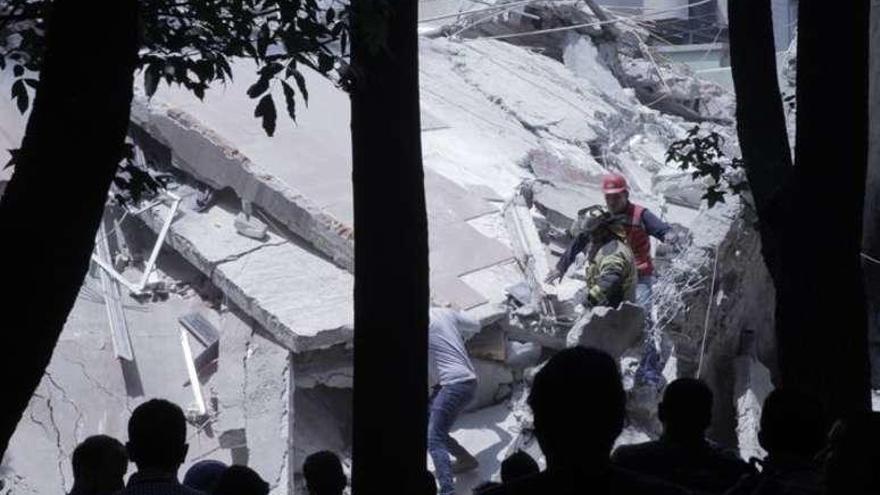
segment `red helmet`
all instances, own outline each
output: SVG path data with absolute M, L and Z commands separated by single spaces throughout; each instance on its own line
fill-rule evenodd
M 604 194 L 614 194 L 628 191 L 628 187 L 626 179 L 621 174 L 611 173 L 603 176 L 602 189 Z

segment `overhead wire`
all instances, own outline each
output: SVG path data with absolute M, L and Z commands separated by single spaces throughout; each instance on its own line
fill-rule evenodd
M 595 21 L 567 26 L 563 26 L 516 33 L 511 33 L 482 37 L 479 39 L 503 39 L 565 31 L 589 27 L 596 27 L 608 24 L 613 24 L 618 22 L 622 22 L 626 19 L 640 18 L 644 18 L 658 14 L 672 12 L 709 3 L 714 0 L 701 0 L 697 2 L 689 5 L 661 9 L 653 12 L 640 15 L 625 17 L 617 17 L 613 19 Z
M 495 10 L 500 10 L 510 8 L 540 1 L 547 1 L 545 0 L 522 0 L 517 2 L 504 3 L 500 3 L 493 6 L 466 11 L 462 11 L 452 14 L 444 14 L 424 19 L 419 20 L 418 23 L 432 22 L 434 21 L 460 17 L 467 15 Z

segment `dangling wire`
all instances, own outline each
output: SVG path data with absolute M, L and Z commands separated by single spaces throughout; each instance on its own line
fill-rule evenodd
M 702 338 L 700 354 L 698 363 L 697 378 L 701 377 L 706 345 L 709 321 L 710 320 L 711 308 L 714 302 L 714 296 L 717 273 L 718 260 L 720 252 L 719 246 L 716 246 L 712 280 L 711 282 L 709 299 L 704 322 L 704 330 Z

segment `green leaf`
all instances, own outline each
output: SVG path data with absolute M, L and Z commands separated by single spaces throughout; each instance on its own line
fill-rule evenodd
M 260 58 L 265 58 L 267 49 L 270 41 L 270 35 L 269 28 L 268 24 L 264 23 L 261 27 L 259 33 L 257 37 L 257 52 Z
M 282 86 L 285 98 L 287 110 L 292 120 L 296 121 L 295 106 L 295 91 L 286 81 L 282 81 Z
M 327 74 L 333 67 L 334 63 L 334 59 L 329 55 L 323 52 L 318 52 L 318 70 L 323 74 Z
M 38 87 L 38 81 L 37 79 L 27 78 L 29 79 L 24 79 L 24 82 L 31 87 L 36 90 Z
M 272 62 L 260 68 L 258 72 L 262 77 L 270 78 L 276 75 L 284 69 L 283 65 L 277 62 Z
M 247 90 L 247 94 L 251 99 L 256 98 L 265 93 L 269 88 L 269 79 L 264 76 L 261 76 L 256 83 L 255 83 Z
M 161 71 L 160 63 L 156 62 L 149 65 L 144 73 L 144 83 L 145 91 L 148 97 L 152 97 L 155 93 L 157 89 L 160 78 L 160 69 Z
M 9 149 L 7 150 L 10 155 L 10 160 L 5 164 L 3 168 L 6 169 L 15 166 L 20 156 L 21 148 L 15 149 Z
M 13 69 L 13 75 L 17 78 L 22 77 L 24 73 L 24 67 L 21 65 L 16 65 Z
M 712 208 L 715 204 L 719 203 L 725 203 L 725 198 L 723 192 L 718 190 L 714 187 L 710 187 L 702 197 L 703 200 L 704 198 L 707 202 L 709 207 Z
M 301 72 L 295 69 L 294 69 L 291 74 L 294 78 L 305 103 L 307 107 L 308 105 L 309 94 L 307 90 L 305 79 Z M 289 68 L 287 72 L 291 72 Z
M 258 118 L 262 118 L 262 126 L 269 137 L 273 136 L 276 125 L 277 115 L 273 99 L 272 99 L 271 94 L 267 94 L 259 101 L 253 115 Z
M 19 79 L 14 82 L 11 89 L 12 96 L 16 101 L 20 113 L 24 114 L 27 110 L 29 103 L 29 97 L 23 80 Z

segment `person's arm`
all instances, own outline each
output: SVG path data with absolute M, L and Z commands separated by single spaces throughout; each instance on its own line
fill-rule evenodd
M 481 327 L 480 322 L 475 318 L 463 311 L 455 311 L 455 320 L 457 329 L 465 340 L 477 333 L 478 333 Z
M 580 233 L 567 248 L 558 261 L 556 267 L 549 272 L 544 281 L 546 283 L 554 283 L 560 281 L 569 267 L 575 260 L 577 256 L 586 246 L 589 240 L 589 236 L 584 233 Z
M 595 306 L 607 306 L 618 292 L 622 292 L 623 274 L 623 268 L 621 264 L 606 258 L 601 264 L 599 268 L 599 273 L 594 286 L 589 288 L 588 297 L 591 303 Z
M 557 262 L 556 269 L 559 272 L 560 276 L 564 274 L 572 263 L 574 263 L 577 256 L 587 245 L 590 237 L 584 233 L 581 233 L 575 238 Z
M 666 241 L 666 234 L 671 230 L 671 226 L 658 217 L 649 210 L 645 209 L 642 215 L 642 221 L 646 231 L 650 235 L 664 242 Z

